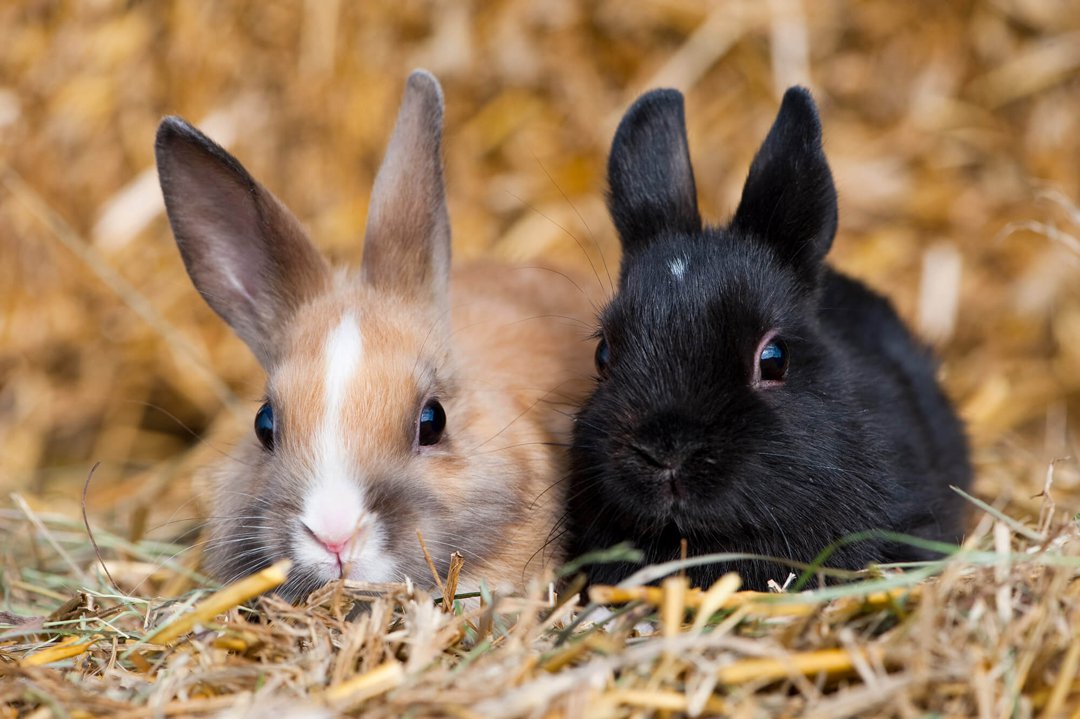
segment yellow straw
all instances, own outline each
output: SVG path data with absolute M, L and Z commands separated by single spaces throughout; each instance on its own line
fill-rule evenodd
M 157 644 L 166 644 L 192 630 L 195 626 L 208 623 L 224 612 L 246 601 L 280 585 L 286 581 L 288 572 L 292 564 L 291 560 L 285 559 L 216 592 L 194 606 L 191 611 L 179 617 L 159 628 L 146 639 L 146 643 Z

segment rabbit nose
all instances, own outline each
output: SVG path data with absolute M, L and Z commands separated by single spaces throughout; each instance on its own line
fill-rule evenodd
M 660 469 L 673 471 L 679 469 L 691 452 L 690 447 L 680 446 L 663 447 L 658 445 L 641 443 L 631 445 L 633 450 L 646 462 Z
M 629 446 L 647 463 L 663 470 L 678 470 L 701 447 L 700 430 L 698 424 L 675 412 L 663 412 L 653 416 L 640 425 Z
M 331 553 L 336 556 L 340 556 L 352 542 L 356 536 L 357 531 L 347 532 L 334 532 L 316 531 L 304 523 L 304 527 L 310 535 L 315 540 Z
M 335 554 L 339 554 L 344 550 L 348 543 L 348 540 L 332 541 L 321 538 L 318 539 L 326 549 Z

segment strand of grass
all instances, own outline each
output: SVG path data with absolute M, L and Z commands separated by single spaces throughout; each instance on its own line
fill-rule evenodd
M 590 565 L 622 562 L 635 563 L 641 562 L 644 556 L 642 552 L 634 547 L 628 542 L 622 542 L 609 548 L 589 552 L 580 556 L 558 568 L 555 573 L 556 577 L 563 578 L 573 575 L 584 567 Z
M 493 645 L 490 639 L 485 639 L 468 651 L 461 659 L 451 672 L 451 676 L 458 676 L 462 673 L 474 662 L 480 657 L 489 652 L 493 649 Z
M 1016 533 L 1034 542 L 1041 543 L 1046 542 L 1046 536 L 1025 526 L 1020 522 L 956 486 L 950 486 L 951 489 L 966 500 L 1005 524 Z
M 687 595 L 689 591 L 689 580 L 683 575 L 666 578 L 661 587 L 661 594 L 660 615 L 662 636 L 667 639 L 673 638 L 680 633 L 687 606 Z M 703 594 L 698 592 L 699 597 Z
M 220 590 L 198 603 L 188 612 L 167 623 L 150 634 L 143 642 L 151 644 L 168 644 L 191 630 L 198 625 L 209 623 L 217 616 L 284 583 L 292 564 L 291 560 L 285 559 Z
M 541 657 L 540 664 L 541 668 L 548 672 L 553 674 L 574 663 L 591 651 L 597 650 L 610 652 L 615 649 L 611 640 L 606 634 L 598 632 L 599 625 L 595 625 L 587 631 L 576 636 L 574 641 L 558 651 L 549 653 Z
M 87 496 L 90 485 L 95 472 L 102 462 L 98 461 L 90 468 L 83 486 L 81 501 L 81 513 L 86 533 L 92 545 L 99 564 L 112 587 L 119 593 L 123 593 L 109 571 L 93 533 L 87 513 Z
M 718 609 L 732 609 L 748 605 L 752 613 L 760 613 L 771 616 L 801 616 L 814 612 L 813 605 L 839 599 L 857 599 L 873 608 L 884 606 L 917 590 L 920 582 L 927 577 L 937 573 L 936 567 L 933 572 L 911 572 L 893 577 L 870 580 L 858 583 L 796 593 L 775 593 L 748 591 L 737 592 L 726 586 L 710 599 L 710 605 L 723 597 Z M 598 604 L 614 604 L 637 601 L 660 607 L 663 601 L 663 589 L 653 586 L 631 587 L 596 585 L 590 589 L 590 599 Z M 687 591 L 686 600 L 687 607 L 698 609 L 704 608 L 709 592 L 693 589 Z
M 442 580 L 439 574 L 432 558 L 429 552 L 420 529 L 416 529 L 416 535 L 426 562 L 440 594 L 445 591 Z M 444 611 L 448 611 L 448 607 L 444 604 Z
M 601 622 L 594 622 L 592 626 L 582 633 L 577 632 L 578 628 L 587 621 L 590 615 L 601 608 L 601 603 L 591 602 L 581 611 L 577 615 L 572 622 L 561 630 L 557 635 L 555 646 L 559 647 L 571 638 L 580 639 L 597 630 L 609 624 L 614 620 L 640 606 L 640 602 L 630 601 L 618 609 L 609 613 Z
M 99 617 L 89 617 L 87 618 L 80 618 L 80 621 L 88 620 L 94 622 L 99 623 L 112 631 L 107 634 L 111 637 L 114 636 L 122 638 L 129 641 L 135 640 L 138 635 L 125 631 L 105 618 Z
M 456 596 L 459 577 L 464 564 L 464 559 L 462 554 L 458 552 L 453 552 L 450 557 L 450 563 L 446 579 L 442 590 L 444 602 L 452 605 L 452 599 Z
M 698 612 L 692 627 L 692 631 L 701 631 L 712 616 L 726 605 L 736 593 L 743 582 L 737 573 L 728 573 L 723 576 L 710 587 L 701 597 L 697 607 Z
M 597 698 L 597 714 L 610 713 L 599 710 L 600 706 L 613 708 L 621 706 L 626 706 L 663 712 L 686 713 L 689 709 L 689 700 L 687 696 L 674 690 L 647 690 L 626 688 L 609 691 Z M 710 715 L 729 716 L 732 708 L 720 697 L 710 696 L 706 700 L 702 709 Z
M 619 583 L 619 587 L 628 588 L 647 584 L 684 569 L 700 566 L 750 560 L 770 563 L 801 571 L 811 568 L 811 564 L 764 555 L 736 552 L 725 552 L 691 557 L 647 566 L 635 572 Z M 822 567 L 817 571 L 826 576 L 843 579 L 858 578 L 859 572 L 850 570 L 841 570 Z
M 452 607 L 454 602 L 464 599 L 481 598 L 481 592 L 477 591 L 472 592 L 463 592 L 455 594 L 452 598 L 451 605 Z M 431 600 L 437 605 L 441 605 L 445 603 L 445 597 L 435 597 Z
M 20 662 L 23 667 L 42 666 L 74 657 L 83 654 L 95 643 L 105 637 L 100 634 L 95 634 L 87 638 L 81 635 L 74 636 L 54 646 L 49 647 L 23 658 Z
M 81 616 L 77 618 L 44 622 L 40 625 L 32 628 L 22 629 L 16 628 L 3 633 L 3 639 L 11 639 L 26 636 L 33 636 L 47 633 L 56 636 L 84 636 L 88 633 L 98 633 L 103 635 L 107 638 L 118 637 L 130 640 L 135 639 L 137 635 L 124 630 L 111 622 L 106 617 L 96 616 Z M 142 619 L 142 614 L 126 609 L 120 616 L 130 615 Z M 103 625 L 108 630 L 103 630 L 98 626 L 88 627 L 87 623 Z
M 395 659 L 390 659 L 372 670 L 328 688 L 323 695 L 324 700 L 343 711 L 356 707 L 367 700 L 387 692 L 403 684 L 406 678 L 404 666 Z
M 235 709 L 238 702 L 235 694 L 228 694 L 220 696 L 215 696 L 192 699 L 183 699 L 170 702 L 159 707 L 142 707 L 111 715 L 111 719 L 147 719 L 147 717 L 161 717 L 184 716 L 188 717 L 203 716 L 210 716 L 212 712 L 222 713 L 229 709 Z
M 759 616 L 805 616 L 813 613 L 816 602 L 802 602 L 798 604 L 785 605 L 767 604 L 762 601 L 774 596 L 767 593 L 753 592 L 735 592 L 716 610 L 726 610 L 751 605 L 750 612 Z M 664 592 L 662 588 L 652 586 L 625 588 L 598 585 L 590 588 L 590 600 L 599 604 L 620 604 L 633 601 L 641 602 L 657 607 L 665 606 Z M 686 607 L 694 609 L 701 607 L 705 593 L 696 589 L 688 590 L 684 598 Z
M 854 652 L 844 649 L 828 649 L 789 654 L 781 658 L 757 658 L 740 660 L 721 667 L 717 671 L 717 679 L 721 684 L 736 685 L 751 682 L 768 682 L 783 679 L 794 675 L 811 676 L 823 674 L 833 677 L 854 672 L 856 659 L 871 665 L 887 665 L 889 656 L 878 647 L 870 646 Z
M 810 564 L 804 568 L 790 589 L 794 592 L 799 592 L 816 576 L 823 573 L 826 562 L 837 551 L 846 546 L 869 540 L 884 540 L 906 545 L 941 554 L 947 558 L 961 551 L 957 545 L 885 530 L 873 529 L 847 535 L 838 539 L 820 551 Z

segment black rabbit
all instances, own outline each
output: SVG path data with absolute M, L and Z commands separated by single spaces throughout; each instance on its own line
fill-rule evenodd
M 837 230 L 837 197 L 821 143 L 821 126 L 810 92 L 796 87 L 786 92 L 777 118 L 751 166 L 738 209 L 727 227 L 704 227 L 698 212 L 680 92 L 659 89 L 645 94 L 628 111 L 616 132 L 608 165 L 610 210 L 624 250 L 617 293 L 602 313 L 596 357 L 599 382 L 575 421 L 568 513 L 571 557 L 629 540 L 644 552 L 644 564 L 678 559 L 683 538 L 691 556 L 733 551 L 808 563 L 836 540 L 870 529 L 890 530 L 933 540 L 956 542 L 962 534 L 963 501 L 949 486 L 968 487 L 971 474 L 964 430 L 936 382 L 931 354 L 912 337 L 886 299 L 823 263 Z M 932 554 L 905 544 L 873 538 L 840 546 L 825 563 L 832 568 L 857 569 L 876 563 L 925 559 Z M 739 571 L 747 588 L 764 589 L 771 578 L 783 583 L 790 569 L 765 560 L 742 560 L 691 568 L 692 583 L 705 587 L 726 571 Z M 639 567 L 623 562 L 588 567 L 590 583 L 616 583 Z

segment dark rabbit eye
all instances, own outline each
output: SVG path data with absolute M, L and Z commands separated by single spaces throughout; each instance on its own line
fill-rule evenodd
M 424 446 L 434 445 L 440 441 L 446 424 L 446 416 L 442 405 L 436 400 L 432 399 L 425 404 L 420 414 L 418 433 L 418 439 L 419 445 Z
M 780 382 L 784 381 L 788 367 L 788 350 L 783 340 L 775 336 L 765 343 L 760 352 L 758 360 L 758 380 L 762 382 Z
M 266 450 L 273 451 L 274 447 L 274 419 L 272 406 L 268 401 L 259 408 L 255 420 L 255 434 Z
M 596 368 L 601 378 L 607 377 L 608 372 L 608 368 L 610 360 L 610 349 L 606 339 L 601 338 L 597 345 L 594 358 Z

